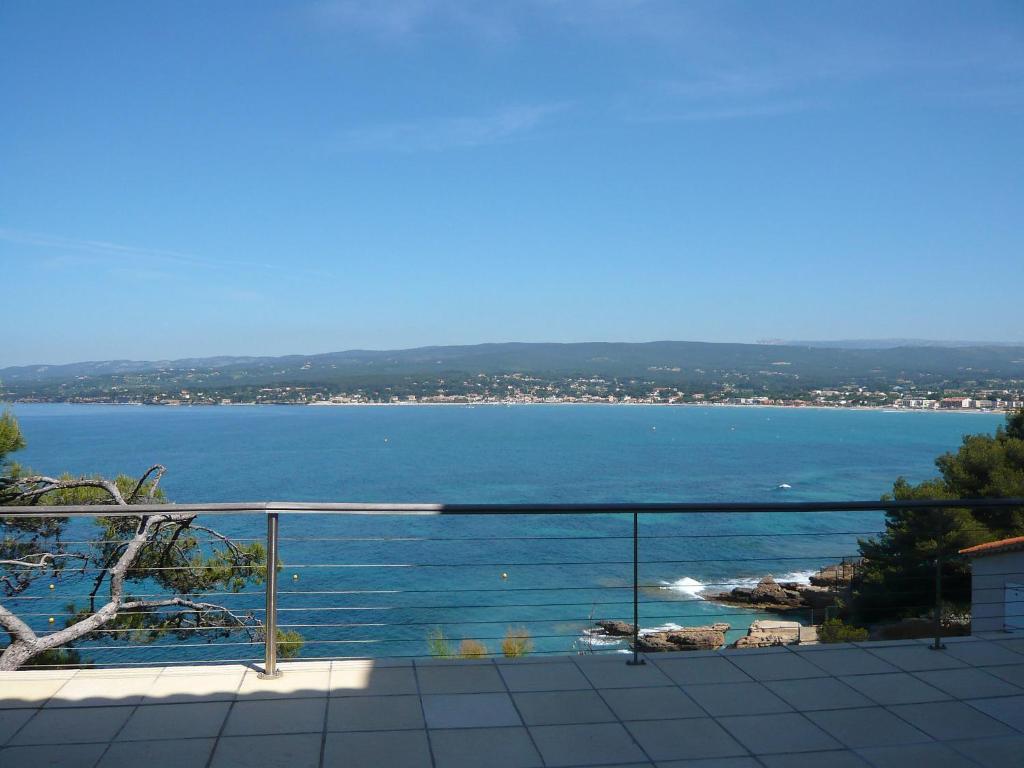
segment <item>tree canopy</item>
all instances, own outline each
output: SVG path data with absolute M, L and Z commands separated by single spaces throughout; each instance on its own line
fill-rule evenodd
M 968 565 L 958 554 L 961 549 L 980 543 L 1024 534 L 1024 508 L 1009 509 L 896 510 L 887 513 L 885 530 L 879 537 L 859 542 L 864 562 L 854 593 L 853 609 L 858 618 L 869 621 L 886 616 L 922 614 L 935 604 L 935 560 L 941 557 L 943 600 L 955 606 L 970 603 L 970 573 Z M 1008 414 L 1005 427 L 999 426 L 995 433 L 966 435 L 957 451 L 944 454 L 936 459 L 939 476 L 914 485 L 902 478 L 898 478 L 888 499 L 926 499 L 1024 498 L 1024 414 L 1023 410 Z
M 15 669 L 25 664 L 76 661 L 75 647 L 86 649 L 90 641 L 149 643 L 176 638 L 210 642 L 242 632 L 254 642 L 263 640 L 263 623 L 255 611 L 237 612 L 224 605 L 208 602 L 204 596 L 214 592 L 229 595 L 263 583 L 267 567 L 265 547 L 259 542 L 239 543 L 201 522 L 195 514 L 176 513 L 159 486 L 165 467 L 153 464 L 139 479 L 34 475 L 9 462 L 8 456 L 25 445 L 16 420 L 6 411 L 0 419 L 0 504 L 24 507 L 105 504 L 129 507 L 136 504 L 165 505 L 167 510 L 127 516 L 69 517 L 0 515 L 0 628 L 10 636 L 6 647 L 0 646 L 0 670 Z M 86 598 L 70 601 L 58 615 L 64 616 L 63 628 L 43 631 L 19 610 L 58 585 L 74 585 L 74 592 L 88 594 Z M 299 635 L 283 633 L 278 637 L 281 655 L 295 655 L 301 646 Z

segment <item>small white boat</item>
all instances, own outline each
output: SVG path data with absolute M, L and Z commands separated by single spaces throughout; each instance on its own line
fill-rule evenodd
M 793 488 L 790 484 L 786 483 L 782 483 L 777 486 L 777 489 L 786 490 Z

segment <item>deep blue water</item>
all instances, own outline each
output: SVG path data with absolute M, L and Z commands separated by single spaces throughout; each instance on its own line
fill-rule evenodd
M 14 407 L 29 444 L 18 460 L 45 473 L 140 473 L 153 462 L 169 467 L 163 488 L 178 502 L 277 500 L 470 502 L 731 501 L 878 499 L 900 474 L 916 481 L 934 475 L 934 457 L 957 446 L 963 433 L 991 432 L 1003 417 L 991 414 L 909 413 L 805 409 L 636 406 L 242 407 L 170 408 L 118 406 L 22 405 Z M 282 519 L 282 624 L 292 625 L 308 639 L 303 656 L 424 654 L 426 633 L 443 624 L 448 637 L 482 639 L 494 651 L 508 626 L 527 626 L 539 651 L 570 651 L 592 618 L 630 618 L 631 522 L 629 517 L 376 518 L 298 515 Z M 643 516 L 641 523 L 642 626 L 693 625 L 724 619 L 741 634 L 756 615 L 693 598 L 699 584 L 725 587 L 772 572 L 777 578 L 807 571 L 856 552 L 856 536 L 880 529 L 881 514 Z M 256 657 L 259 649 L 245 645 L 182 646 L 91 652 L 97 662 Z M 53 591 L 34 592 L 30 620 L 40 629 L 81 586 L 67 579 Z M 205 521 L 237 537 L 261 537 L 263 520 L 236 516 Z M 216 597 L 239 610 L 262 606 L 261 593 Z

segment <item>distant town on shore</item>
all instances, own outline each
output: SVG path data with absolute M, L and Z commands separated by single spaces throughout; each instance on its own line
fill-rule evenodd
M 305 356 L 204 358 L 168 361 L 112 361 L 0 368 L 0 399 L 17 402 L 122 403 L 162 405 L 309 404 L 489 404 L 572 403 L 765 406 L 999 411 L 1024 407 L 1024 347 L 1004 344 L 947 346 L 837 346 L 801 344 L 721 344 L 667 341 L 646 343 L 494 344 L 387 351 L 354 351 Z

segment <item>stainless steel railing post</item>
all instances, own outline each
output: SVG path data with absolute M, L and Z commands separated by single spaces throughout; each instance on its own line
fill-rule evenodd
M 934 624 L 934 642 L 930 647 L 934 650 L 943 650 L 945 646 L 942 641 L 941 613 L 942 585 L 942 558 L 941 551 L 937 550 L 936 554 L 935 571 L 935 601 L 933 618 Z
M 633 654 L 631 659 L 627 661 L 627 665 L 645 665 L 645 660 L 639 658 L 638 651 L 639 628 L 638 601 L 639 588 L 638 567 L 638 513 L 634 510 L 633 517 Z
M 262 679 L 274 679 L 280 677 L 282 673 L 277 668 L 277 574 L 278 552 L 278 534 L 279 520 L 277 512 L 267 512 L 267 548 L 266 557 L 267 561 L 265 583 L 266 590 L 265 609 L 265 662 L 263 671 L 257 676 Z

